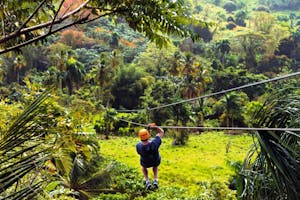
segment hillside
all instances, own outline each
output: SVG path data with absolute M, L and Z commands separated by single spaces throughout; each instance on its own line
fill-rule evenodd
M 0 199 L 91 199 L 207 199 L 300 199 L 299 105 L 300 21 L 300 0 L 151 0 L 147 1 L 131 0 L 102 1 L 94 0 L 57 0 L 49 1 L 11 0 L 0 3 L 0 149 Z M 146 193 L 135 147 L 139 130 L 150 123 L 155 123 L 163 128 L 167 135 L 160 150 L 163 158 L 159 174 L 161 191 Z M 233 177 L 237 182 L 232 186 Z

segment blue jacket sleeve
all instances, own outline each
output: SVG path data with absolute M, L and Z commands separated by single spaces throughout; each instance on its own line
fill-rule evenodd
M 151 141 L 153 142 L 150 142 L 154 144 L 156 149 L 158 149 L 162 142 L 161 138 L 159 136 L 155 136 L 155 138 Z

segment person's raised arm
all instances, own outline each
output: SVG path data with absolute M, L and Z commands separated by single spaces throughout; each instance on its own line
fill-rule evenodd
M 161 139 L 164 135 L 164 131 L 161 127 L 157 126 L 154 127 L 154 128 L 157 132 L 157 137 L 158 135 Z
M 151 130 L 152 129 L 156 130 L 157 133 L 157 137 L 158 135 L 161 139 L 164 135 L 164 130 L 160 127 L 158 126 L 154 123 L 150 124 L 148 124 L 147 128 L 148 126 Z

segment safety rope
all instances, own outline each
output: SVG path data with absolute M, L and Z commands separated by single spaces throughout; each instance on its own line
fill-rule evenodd
M 252 83 L 237 87 L 228 89 L 213 93 L 204 95 L 201 96 L 188 99 L 172 103 L 159 106 L 151 108 L 148 108 L 147 107 L 148 111 L 156 110 L 167 107 L 183 103 L 188 102 L 194 101 L 200 99 L 214 96 L 222 94 L 229 92 L 238 90 L 253 86 L 254 86 L 270 82 L 288 78 L 294 76 L 299 75 L 300 73 L 300 72 L 294 72 L 296 73 L 292 73 L 285 75 L 273 78 L 260 81 Z M 146 109 L 137 109 L 135 110 L 116 110 L 119 112 L 138 112 Z

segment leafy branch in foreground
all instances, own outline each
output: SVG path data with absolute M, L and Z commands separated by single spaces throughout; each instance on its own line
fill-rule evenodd
M 55 0 L 51 1 L 47 0 L 43 0 L 39 2 L 28 0 L 23 0 L 19 6 L 20 1 L 16 0 L 2 1 L 0 4 L 0 48 L 0 55 L 13 50 L 17 50 L 22 47 L 43 40 L 50 35 L 77 24 L 84 24 L 107 16 L 115 18 L 124 18 L 130 27 L 142 33 L 152 41 L 156 42 L 160 46 L 166 45 L 168 39 L 167 35 L 173 34 L 177 36 L 191 36 L 195 39 L 189 26 L 192 24 L 200 23 L 186 15 L 186 9 L 182 1 L 162 0 L 151 0 L 147 1 L 133 0 L 119 0 L 115 1 L 101 0 Z

